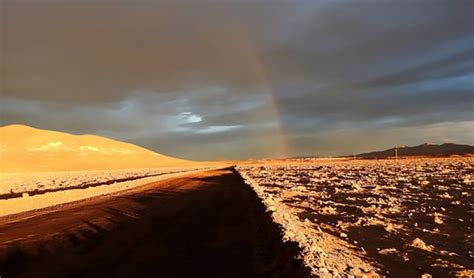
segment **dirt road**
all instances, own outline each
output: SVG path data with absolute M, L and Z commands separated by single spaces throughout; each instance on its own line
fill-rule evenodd
M 142 186 L 135 190 L 15 216 L 0 218 L 0 274 L 1 278 L 12 277 L 221 277 L 309 277 L 308 272 L 295 257 L 298 250 L 296 244 L 282 243 L 279 229 L 270 218 L 252 190 L 244 184 L 240 176 L 230 168 L 195 173 L 185 177 L 173 178 Z

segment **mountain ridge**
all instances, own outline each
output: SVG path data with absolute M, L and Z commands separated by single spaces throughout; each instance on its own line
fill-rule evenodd
M 370 158 L 395 157 L 395 150 L 397 150 L 397 154 L 399 157 L 408 156 L 427 156 L 440 157 L 456 155 L 467 155 L 474 154 L 474 146 L 465 144 L 446 143 L 440 144 L 424 143 L 416 146 L 399 146 L 384 150 L 380 151 L 376 151 L 359 154 L 356 156 L 363 158 Z

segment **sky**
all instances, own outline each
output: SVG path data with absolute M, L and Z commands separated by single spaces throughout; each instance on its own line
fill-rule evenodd
M 332 156 L 390 148 L 396 145 L 416 145 L 426 142 L 439 143 L 450 142 L 474 144 L 474 1 L 401 0 L 321 1 L 187 1 L 29 0 L 1 0 L 0 40 L 0 125 L 19 124 L 77 134 L 95 134 L 136 144 L 167 155 L 196 160 L 267 158 L 295 156 Z

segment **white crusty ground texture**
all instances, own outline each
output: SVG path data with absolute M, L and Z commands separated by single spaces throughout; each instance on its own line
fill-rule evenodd
M 247 184 L 251 186 L 271 213 L 273 220 L 281 226 L 286 240 L 297 242 L 302 250 L 301 256 L 314 275 L 322 277 L 366 277 L 391 276 L 402 267 L 422 270 L 421 274 L 430 277 L 430 271 L 441 271 L 450 276 L 467 277 L 474 274 L 472 267 L 473 251 L 473 189 L 474 158 L 452 158 L 447 159 L 412 159 L 371 161 L 367 160 L 353 161 L 318 162 L 307 164 L 287 162 L 281 164 L 242 166 L 236 167 Z M 397 270 L 384 265 L 387 260 L 393 262 Z
M 0 199 L 0 216 L 4 216 L 12 214 L 54 206 L 117 192 L 134 188 L 149 183 L 194 172 L 203 170 L 203 168 L 175 168 L 171 169 L 142 169 L 123 171 L 88 171 L 39 173 L 31 174 L 17 174 L 9 175 L 7 179 L 2 179 L 2 186 L 11 190 L 13 187 L 15 191 L 26 192 L 22 197 L 6 199 Z M 31 196 L 27 193 L 36 189 L 38 185 L 45 185 L 41 188 L 60 188 L 64 190 L 54 192 L 50 192 Z M 70 189 L 70 187 L 79 184 L 85 184 L 100 181 L 113 183 L 79 189 Z M 113 181 L 125 177 L 144 177 L 133 180 L 118 182 Z

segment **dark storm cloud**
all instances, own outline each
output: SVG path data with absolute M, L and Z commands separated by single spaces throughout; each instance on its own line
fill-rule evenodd
M 415 144 L 425 140 L 473 143 L 474 137 L 467 129 L 473 129 L 474 83 L 474 3 L 470 1 L 348 1 L 246 2 L 228 1 L 214 2 L 192 1 L 2 1 L 1 124 L 23 123 L 43 128 L 57 129 L 75 133 L 95 133 L 139 144 L 167 154 L 196 159 L 274 156 L 278 143 L 273 141 L 281 123 L 286 131 L 291 154 L 335 154 L 402 144 Z M 269 88 L 273 93 L 281 115 L 277 116 Z
M 225 85 L 243 85 L 255 83 L 253 53 L 249 44 L 255 25 L 265 29 L 280 16 L 270 8 L 231 4 L 201 4 L 197 3 L 159 4 L 152 2 L 102 2 L 60 1 L 50 2 L 38 1 L 26 3 L 12 1 L 5 5 L 4 33 L 5 72 L 6 78 L 4 94 L 19 97 L 90 102 L 119 100 L 128 96 L 132 90 L 151 89 L 162 92 L 211 86 L 221 83 Z

